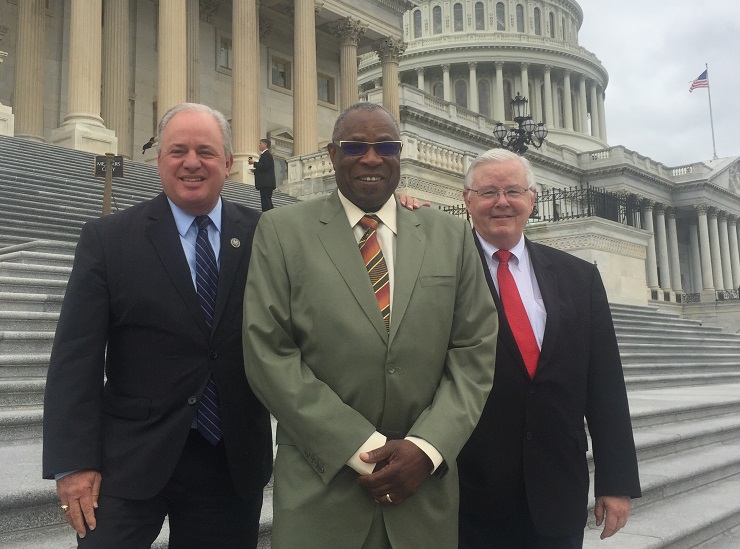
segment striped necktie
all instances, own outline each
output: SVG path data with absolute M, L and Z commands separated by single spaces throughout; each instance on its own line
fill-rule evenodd
M 539 358 L 540 352 L 534 333 L 515 281 L 510 271 L 508 263 L 512 253 L 506 250 L 499 250 L 492 255 L 499 261 L 497 272 L 499 291 L 505 315 L 510 326 L 530 377 L 534 376 Z
M 208 215 L 196 217 L 198 232 L 196 240 L 196 288 L 207 325 L 211 328 L 213 321 L 218 283 L 218 270 L 215 253 L 208 238 L 208 229 L 211 221 Z M 197 414 L 197 429 L 211 444 L 216 445 L 222 437 L 222 427 L 219 408 L 219 399 L 216 385 L 211 375 L 203 392 Z
M 374 215 L 364 215 L 358 223 L 365 231 L 359 243 L 360 250 L 368 272 L 373 289 L 375 293 L 387 332 L 389 333 L 390 311 L 390 287 L 388 270 L 377 238 L 378 217 Z

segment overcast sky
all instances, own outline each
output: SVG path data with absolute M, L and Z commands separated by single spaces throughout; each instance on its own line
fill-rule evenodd
M 621 145 L 669 166 L 674 166 L 711 159 L 713 154 L 707 89 L 697 89 L 689 93 L 690 82 L 700 74 L 708 62 L 716 148 L 718 157 L 740 156 L 740 3 L 736 0 L 617 0 L 577 0 L 585 15 L 579 34 L 579 43 L 598 57 L 609 74 L 605 105 L 608 143 L 613 146 Z

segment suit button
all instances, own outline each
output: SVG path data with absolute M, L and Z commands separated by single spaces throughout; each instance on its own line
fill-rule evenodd
M 530 386 L 528 390 L 529 394 L 534 394 L 535 392 L 535 388 Z
M 197 397 L 193 396 L 190 396 L 187 400 L 188 404 L 191 405 L 191 406 L 196 404 L 197 402 Z
M 387 371 L 389 374 L 393 374 L 395 371 L 395 367 L 392 365 L 394 364 L 389 364 L 387 370 Z
M 531 441 L 533 438 L 533 434 L 531 432 L 527 432 L 526 435 L 526 439 Z
M 216 359 L 218 356 L 218 352 L 215 350 L 210 350 L 208 356 L 212 359 Z

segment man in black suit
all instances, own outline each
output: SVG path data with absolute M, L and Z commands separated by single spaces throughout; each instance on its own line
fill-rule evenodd
M 256 547 L 263 488 L 271 475 L 272 452 L 269 416 L 253 395 L 244 373 L 241 330 L 243 296 L 252 240 L 259 213 L 219 197 L 233 160 L 230 127 L 222 114 L 204 105 L 185 103 L 172 108 L 159 123 L 158 168 L 164 192 L 157 197 L 116 214 L 89 222 L 82 230 L 57 329 L 47 380 L 44 413 L 43 477 L 57 479 L 57 492 L 68 523 L 77 531 L 79 547 L 112 548 L 149 547 L 159 534 L 165 515 L 169 515 L 171 549 L 186 547 Z M 211 257 L 210 281 L 204 282 L 203 255 Z M 211 297 L 204 297 L 203 284 L 210 285 Z
M 595 514 L 597 526 L 603 524 L 602 539 L 613 535 L 628 521 L 631 497 L 640 497 L 637 463 L 619 351 L 604 287 L 596 267 L 567 253 L 529 241 L 522 234 L 535 202 L 534 175 L 528 160 L 501 148 L 482 154 L 470 166 L 465 180 L 464 199 L 475 228 L 476 239 L 491 293 L 498 309 L 500 327 L 493 388 L 477 428 L 458 458 L 461 488 L 460 521 L 460 548 L 581 548 L 587 515 L 589 476 L 585 416 L 592 442 L 595 468 Z
M 274 160 L 270 150 L 271 143 L 269 139 L 261 139 L 259 143 L 260 157 L 256 162 L 249 156 L 248 163 L 254 166 L 251 170 L 255 178 L 255 187 L 260 191 L 261 207 L 263 212 L 273 208 L 272 198 L 272 194 L 276 187 L 276 180 L 274 166 Z

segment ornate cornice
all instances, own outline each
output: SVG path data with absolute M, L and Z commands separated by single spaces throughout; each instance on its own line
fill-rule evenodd
M 331 23 L 328 28 L 333 34 L 339 37 L 341 45 L 357 45 L 359 40 L 367 30 L 367 26 L 362 23 L 362 21 L 349 18 L 344 18 Z
M 378 54 L 381 62 L 399 62 L 401 54 L 405 51 L 407 44 L 401 40 L 393 37 L 387 37 L 374 43 L 374 49 Z
M 460 199 L 461 193 L 461 188 L 453 188 L 416 177 L 410 176 L 402 176 L 399 186 L 430 193 L 434 195 L 451 199 Z
M 537 242 L 561 250 L 577 250 L 582 249 L 599 250 L 622 256 L 631 257 L 644 260 L 646 257 L 646 247 L 617 239 L 595 234 L 583 234 L 546 239 L 538 239 Z
M 219 0 L 199 0 L 199 14 L 200 20 L 209 24 L 214 24 L 215 20 L 215 13 L 217 12 L 220 3 Z

